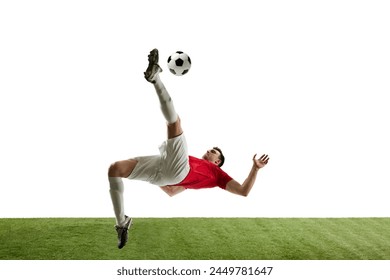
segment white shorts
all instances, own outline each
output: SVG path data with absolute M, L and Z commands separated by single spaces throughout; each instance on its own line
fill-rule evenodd
M 181 182 L 188 174 L 190 170 L 188 155 L 188 150 L 186 140 L 184 134 L 182 134 L 174 138 L 169 139 L 163 142 L 159 147 L 160 155 L 138 157 L 132 158 L 138 161 L 134 169 L 128 178 L 129 179 L 146 181 L 152 184 L 160 186 L 173 185 Z

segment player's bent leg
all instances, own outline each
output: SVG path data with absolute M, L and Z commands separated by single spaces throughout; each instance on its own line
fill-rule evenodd
M 110 194 L 116 219 L 116 223 L 115 228 L 117 232 L 118 238 L 118 248 L 120 249 L 124 247 L 128 239 L 128 230 L 132 223 L 132 219 L 124 214 L 124 200 L 123 196 L 124 192 L 124 187 L 123 183 L 122 178 L 129 176 L 132 172 L 137 164 L 137 160 L 125 160 L 123 161 L 119 161 L 112 164 L 111 165 L 108 172 L 108 176 L 110 187 Z
M 125 160 L 123 161 L 119 161 L 112 164 L 109 169 L 108 173 L 108 177 L 110 188 L 110 193 L 115 215 L 116 219 L 117 225 L 121 226 L 125 225 L 124 202 L 123 193 L 124 195 L 124 187 L 123 183 L 122 178 L 129 176 L 132 172 L 137 164 L 137 160 Z

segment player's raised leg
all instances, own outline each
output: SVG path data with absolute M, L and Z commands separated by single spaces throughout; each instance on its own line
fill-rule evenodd
M 126 244 L 128 237 L 128 230 L 132 222 L 131 218 L 127 217 L 124 212 L 124 187 L 122 178 L 130 178 L 138 162 L 138 161 L 134 159 L 119 161 L 114 163 L 110 166 L 108 174 L 110 186 L 110 193 L 116 219 L 116 228 L 118 235 L 118 248 L 122 248 Z M 148 60 L 148 67 L 144 73 L 146 80 L 153 84 L 160 102 L 162 112 L 168 124 L 168 138 L 170 139 L 182 134 L 182 129 L 180 124 L 180 120 L 174 108 L 172 100 L 167 91 L 158 74 L 163 71 L 158 64 L 159 57 L 158 50 L 155 49 L 150 52 Z M 152 165 L 145 169 L 145 165 L 140 163 L 142 171 L 142 176 L 146 178 L 150 177 L 152 170 L 155 170 Z M 142 177 L 138 176 L 139 180 Z
M 183 133 L 181 126 L 180 120 L 175 110 L 173 102 L 169 94 L 161 80 L 159 74 L 162 70 L 158 64 L 159 58 L 159 54 L 157 49 L 153 49 L 150 53 L 148 57 L 149 64 L 144 74 L 146 80 L 154 85 L 157 94 L 159 99 L 162 112 L 167 122 L 168 126 L 168 139 L 173 138 Z

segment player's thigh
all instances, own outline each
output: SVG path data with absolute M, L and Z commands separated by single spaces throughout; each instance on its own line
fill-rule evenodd
M 137 160 L 133 159 L 130 159 L 126 160 L 118 161 L 110 165 L 108 173 L 109 178 L 110 177 L 120 177 L 127 178 L 133 171 L 138 162 Z
M 181 125 L 181 121 L 179 117 L 175 123 L 170 124 L 169 123 L 167 127 L 168 131 L 168 139 L 174 138 L 182 134 L 183 132 Z

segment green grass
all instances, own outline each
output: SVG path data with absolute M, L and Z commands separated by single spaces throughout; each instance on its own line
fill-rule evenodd
M 33 218 L 31 219 L 0 219 L 0 259 L 17 260 L 114 260 L 118 259 L 141 260 L 222 260 L 229 259 L 252 260 L 264 259 L 279 260 L 390 260 L 390 218 L 136 218 L 129 235 L 129 243 L 121 250 L 116 249 L 116 233 L 113 226 L 114 219 L 102 218 Z

